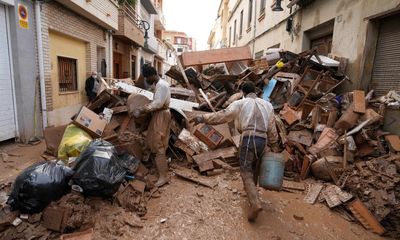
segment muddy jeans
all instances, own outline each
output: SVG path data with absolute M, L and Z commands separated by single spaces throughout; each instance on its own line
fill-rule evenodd
M 258 174 L 258 170 L 261 159 L 264 153 L 265 148 L 266 144 L 266 139 L 262 137 L 256 136 L 243 136 L 241 141 L 240 148 L 239 158 L 240 166 L 240 171 L 243 172 L 251 173 L 254 179 L 254 181 L 257 185 Z

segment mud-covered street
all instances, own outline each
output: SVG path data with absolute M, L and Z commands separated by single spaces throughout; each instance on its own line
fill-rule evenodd
M 74 219 L 77 230 L 87 224 L 94 227 L 94 239 L 224 239 L 270 239 L 274 240 L 294 239 L 315 240 L 319 239 L 334 240 L 345 240 L 384 239 L 374 234 L 369 232 L 357 223 L 347 221 L 337 213 L 322 204 L 309 205 L 303 201 L 305 194 L 295 193 L 267 191 L 259 187 L 259 192 L 262 199 L 263 211 L 254 225 L 247 221 L 246 214 L 248 204 L 238 171 L 227 172 L 218 176 L 208 178 L 218 183 L 217 187 L 213 189 L 191 183 L 174 176 L 169 184 L 159 189 L 147 203 L 147 214 L 140 218 L 134 213 L 125 210 L 108 200 L 100 200 L 96 198 L 85 199 L 77 193 L 68 194 L 59 201 L 64 206 L 74 206 L 79 212 Z M 0 178 L 4 183 L 5 179 L 12 181 L 19 172 L 27 165 L 40 160 L 43 149 L 43 143 L 35 146 L 10 143 L 0 146 L 0 151 L 9 153 L 9 157 L 3 155 L 2 168 L 7 170 L 1 172 Z M 12 234 L 23 236 L 30 234 L 35 239 L 59 239 L 60 234 L 49 232 L 37 222 L 25 226 L 23 230 L 11 231 L 0 233 L 1 239 L 12 239 Z

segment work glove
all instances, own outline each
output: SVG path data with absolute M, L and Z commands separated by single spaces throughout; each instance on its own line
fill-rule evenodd
M 281 149 L 278 143 L 273 143 L 272 142 L 271 147 L 272 152 L 276 153 L 280 153 L 281 151 Z
M 194 122 L 195 124 L 204 123 L 205 121 L 204 117 L 202 115 L 198 115 L 200 116 L 197 116 L 193 118 L 189 121 L 190 123 Z

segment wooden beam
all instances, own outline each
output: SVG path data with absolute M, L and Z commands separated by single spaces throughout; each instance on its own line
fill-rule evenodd
M 186 67 L 191 66 L 211 64 L 225 62 L 229 62 L 249 60 L 253 60 L 250 49 L 247 45 L 246 47 L 227 48 L 202 51 L 190 52 L 186 52 L 181 55 L 182 59 L 182 65 Z
M 190 89 L 194 92 L 196 99 L 199 104 L 201 103 L 201 101 L 198 95 L 198 94 L 193 86 L 190 84 L 188 79 L 181 62 L 179 57 L 176 56 L 177 61 L 178 65 L 178 66 L 185 81 L 185 82 Z
M 237 153 L 237 151 L 236 147 L 231 147 L 227 148 L 219 149 L 212 151 L 206 152 L 193 156 L 193 159 L 197 162 L 205 161 L 211 159 L 216 159 L 221 157 L 226 158 L 235 157 Z
M 206 102 L 207 104 L 213 112 L 216 112 L 215 108 L 213 106 L 209 100 L 207 96 L 201 88 L 199 88 L 199 91 Z

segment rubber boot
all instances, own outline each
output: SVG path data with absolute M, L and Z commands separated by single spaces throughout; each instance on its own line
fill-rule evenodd
M 155 184 L 156 187 L 160 187 L 168 183 L 168 167 L 167 160 L 165 154 L 156 154 L 155 161 L 156 166 L 159 176 L 158 180 Z
M 257 188 L 254 182 L 253 178 L 253 174 L 247 172 L 243 172 L 241 173 L 245 191 L 246 191 L 247 195 L 250 205 L 250 210 L 248 214 L 248 221 L 253 222 L 255 221 L 262 209 L 261 203 L 258 196 Z

